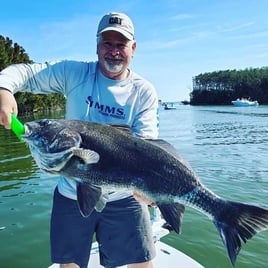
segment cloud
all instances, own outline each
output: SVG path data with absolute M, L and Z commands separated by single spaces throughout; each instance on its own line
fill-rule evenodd
M 79 16 L 66 20 L 50 21 L 42 23 L 36 27 L 39 27 L 36 31 L 34 44 L 31 44 L 31 53 L 34 57 L 34 60 L 41 61 L 49 59 L 76 58 L 79 56 L 80 59 L 82 54 L 94 56 L 96 51 L 96 35 L 97 25 L 99 17 L 91 16 Z M 42 50 L 44 55 L 39 55 Z
M 192 19 L 194 16 L 191 14 L 185 13 L 181 13 L 183 14 L 178 14 L 170 18 L 173 20 L 181 20 Z
M 206 30 L 202 31 L 192 32 L 191 37 L 192 35 L 193 39 L 198 41 L 210 39 L 211 37 L 215 36 L 215 32 L 210 31 Z
M 225 25 L 219 29 L 220 31 L 225 32 L 230 32 L 239 31 L 243 29 L 248 28 L 255 24 L 255 22 L 251 21 L 253 22 L 249 22 L 245 23 L 232 26 L 229 26 Z
M 229 38 L 234 39 L 249 39 L 264 38 L 268 37 L 268 31 L 261 31 L 257 32 L 254 32 L 248 33 L 232 36 Z
M 268 52 L 266 53 L 264 53 L 256 54 L 256 58 L 268 58 Z

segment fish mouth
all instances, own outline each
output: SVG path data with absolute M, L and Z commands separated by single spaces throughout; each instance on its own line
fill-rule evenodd
M 49 121 L 40 122 L 36 122 L 32 121 L 34 122 L 29 122 L 24 124 L 25 130 L 24 134 L 22 136 L 23 140 L 41 153 L 49 153 L 51 154 L 63 152 L 67 152 L 71 148 L 76 147 L 80 147 L 81 139 L 80 135 L 74 135 L 74 131 L 64 126 L 62 126 L 47 128 L 46 127 Z
M 26 123 L 24 125 L 24 130 L 25 128 L 24 134 L 21 136 L 23 140 L 25 140 L 27 142 L 33 142 L 36 137 L 35 133 L 34 135 L 33 127 L 32 127 Z
M 30 128 L 27 124 L 26 122 L 24 125 L 24 135 L 23 133 L 22 138 L 28 140 L 29 137 L 31 136 L 32 132 Z

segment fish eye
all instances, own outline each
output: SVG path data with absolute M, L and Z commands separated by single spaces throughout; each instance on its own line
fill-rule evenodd
M 51 124 L 51 120 L 47 119 L 44 119 L 40 121 L 40 125 L 43 126 L 47 126 Z

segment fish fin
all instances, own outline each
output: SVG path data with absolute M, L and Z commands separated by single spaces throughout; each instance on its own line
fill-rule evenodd
M 166 141 L 161 139 L 146 139 L 146 141 L 148 141 L 154 145 L 157 146 L 171 154 L 173 157 L 177 158 L 180 162 L 186 166 L 191 170 L 189 163 L 187 163 L 187 161 L 180 156 L 176 148 L 172 145 Z
M 83 217 L 87 217 L 91 214 L 95 207 L 98 202 L 99 202 L 102 192 L 100 187 L 93 185 L 91 185 L 79 183 L 77 185 L 77 199 L 78 205 L 80 212 Z
M 173 203 L 169 204 L 165 203 L 158 204 L 157 202 L 157 205 L 163 217 L 176 233 L 180 234 L 181 232 L 181 226 L 184 210 L 185 212 L 185 206 L 179 203 Z
M 73 155 L 78 157 L 82 159 L 86 164 L 93 164 L 98 162 L 100 158 L 99 154 L 96 152 L 88 149 L 76 148 L 74 149 L 73 150 Z
M 133 135 L 133 133 L 132 129 L 129 125 L 123 124 L 108 124 L 111 126 L 121 131 L 122 131 L 127 134 Z
M 146 139 L 146 141 L 148 141 L 153 144 L 165 150 L 166 152 L 167 150 L 170 154 L 178 156 L 178 153 L 175 147 L 166 141 L 162 139 Z
M 108 194 L 103 194 L 105 195 L 102 195 L 97 203 L 96 202 L 95 208 L 97 212 L 101 212 L 105 207 L 108 200 L 109 199 Z
M 258 207 L 251 205 L 244 204 L 236 202 L 227 202 L 227 206 L 220 215 L 214 218 L 213 222 L 216 227 L 227 250 L 229 258 L 233 266 L 235 265 L 236 259 L 239 252 L 241 248 L 241 240 L 245 243 L 257 233 L 268 229 L 268 210 Z

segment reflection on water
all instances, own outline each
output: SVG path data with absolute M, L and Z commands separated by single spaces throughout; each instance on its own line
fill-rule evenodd
M 268 145 L 268 106 L 255 107 L 252 109 L 238 108 L 230 106 L 226 107 L 202 107 L 180 106 L 178 110 L 164 111 L 160 114 L 160 136 L 173 144 L 181 155 L 189 162 L 205 185 L 217 194 L 230 200 L 246 202 L 268 208 L 267 196 L 268 192 L 268 155 L 267 151 Z M 226 253 L 215 227 L 206 217 L 191 209 L 187 208 L 184 216 L 183 233 L 179 238 L 173 233 L 164 240 L 199 260 L 206 267 L 213 268 L 217 267 L 221 268 L 230 267 L 230 263 L 226 257 Z M 263 250 L 259 250 L 260 245 L 267 249 L 268 231 L 256 236 L 243 246 L 238 258 L 236 267 L 241 268 L 265 267 L 267 258 Z
M 30 180 L 37 177 L 36 173 L 40 172 L 37 166 L 34 162 L 32 158 L 29 150 L 27 146 L 23 141 L 19 141 L 16 137 L 12 132 L 1 127 L 0 130 L 0 159 L 1 171 L 0 184 L 0 192 L 9 189 L 19 189 L 21 185 L 25 184 L 25 180 Z M 52 113 L 50 114 L 40 115 L 36 115 L 37 118 L 49 117 L 50 118 L 61 118 L 63 113 Z M 23 122 L 33 120 L 35 119 L 33 115 L 29 117 L 25 117 L 19 118 Z M 11 194 L 14 195 L 14 193 Z
M 267 197 L 268 193 L 268 152 L 268 106 L 242 108 L 232 107 L 195 107 L 182 105 L 176 110 L 160 110 L 160 136 L 173 144 L 178 151 L 190 164 L 206 186 L 222 197 L 236 201 L 241 201 L 268 207 Z M 20 141 L 8 130 L 0 129 L 0 252 L 0 263 L 5 264 L 5 268 L 19 267 L 24 268 L 47 267 L 49 263 L 49 222 L 53 190 L 56 184 L 56 180 L 40 171 L 33 160 L 25 143 Z M 184 218 L 182 235 L 171 234 L 164 238 L 166 242 L 188 254 L 197 260 L 207 268 L 222 268 L 231 267 L 220 238 L 212 222 L 204 215 L 192 209 L 187 207 Z M 255 268 L 266 267 L 267 260 L 268 236 L 268 231 L 258 235 L 243 246 L 238 258 L 236 268 Z M 62 114 L 36 115 L 36 118 L 61 118 Z M 35 118 L 19 118 L 24 122 Z
M 196 138 L 197 144 L 201 145 L 206 144 L 213 144 L 217 145 L 224 144 L 228 145 L 233 144 L 261 144 L 268 141 L 268 137 L 264 137 L 267 133 L 267 129 L 263 128 L 263 126 L 257 126 L 253 124 L 249 123 L 246 125 L 240 122 L 234 122 L 231 124 L 228 122 L 221 123 L 207 124 L 197 125 Z
M 196 135 L 197 145 L 211 144 L 220 145 L 220 144 L 224 145 L 239 144 L 262 144 L 268 142 L 268 126 L 264 123 L 266 122 L 265 117 L 268 117 L 268 113 L 263 113 L 263 109 L 237 109 L 233 111 L 226 110 L 209 109 L 201 110 L 204 115 L 204 120 L 200 122 L 196 123 L 195 127 L 196 131 Z M 206 116 L 206 113 L 214 113 L 214 117 Z M 213 121 L 209 121 L 212 117 Z M 217 118 L 217 121 L 214 119 Z
M 32 158 L 29 150 L 25 143 L 18 140 L 14 134 L 9 130 L 0 127 L 0 249 L 0 267 L 10 268 L 17 267 L 24 268 L 47 267 L 50 262 L 49 251 L 49 222 L 53 189 L 57 180 L 48 177 L 39 170 Z M 37 117 L 53 117 L 51 118 L 61 117 L 61 115 L 37 115 Z M 20 117 L 22 122 L 33 120 L 33 117 Z

